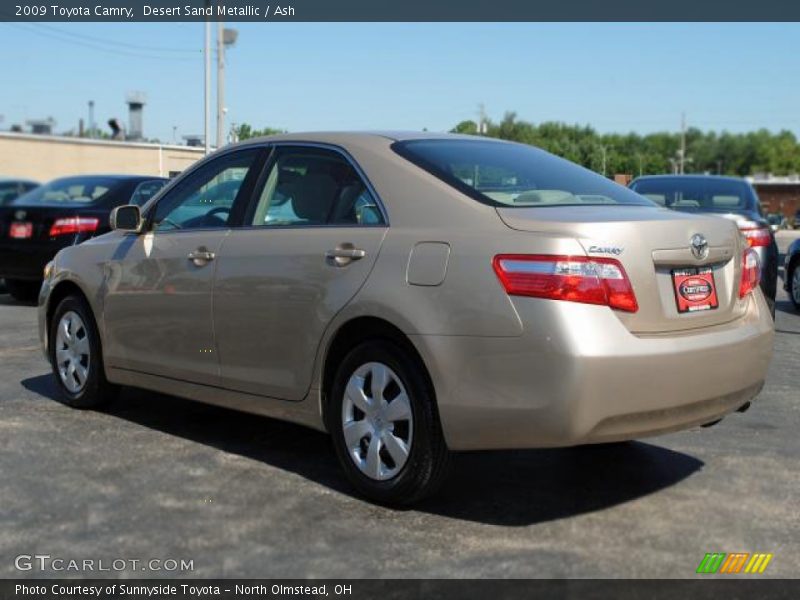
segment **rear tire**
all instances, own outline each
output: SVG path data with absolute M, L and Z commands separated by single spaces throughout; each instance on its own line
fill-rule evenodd
M 795 309 L 796 310 L 800 311 L 800 260 L 796 259 L 791 264 L 787 277 L 789 297 L 792 302 Z
M 108 382 L 105 376 L 100 340 L 92 312 L 84 299 L 74 294 L 63 299 L 56 308 L 49 324 L 48 342 L 51 366 L 64 402 L 68 406 L 84 409 L 100 407 L 115 397 L 118 387 Z
M 373 501 L 389 505 L 408 505 L 432 494 L 438 489 L 447 474 L 450 456 L 442 433 L 433 390 L 423 366 L 399 346 L 388 341 L 376 340 L 363 343 L 351 350 L 340 364 L 334 377 L 327 414 L 328 428 L 331 433 L 338 458 L 348 479 L 361 494 Z
M 5 279 L 5 286 L 9 294 L 16 300 L 20 302 L 29 303 L 35 301 L 38 297 L 41 286 L 41 282 L 15 279 Z

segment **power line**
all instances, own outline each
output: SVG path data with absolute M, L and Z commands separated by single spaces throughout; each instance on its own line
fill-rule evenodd
M 18 28 L 24 31 L 66 43 L 80 46 L 101 52 L 131 57 L 175 61 L 194 61 L 194 58 L 184 57 L 166 56 L 154 54 L 146 54 L 138 53 L 112 48 L 104 47 L 93 42 L 87 42 L 60 36 L 54 33 L 47 32 L 34 28 L 29 28 L 27 23 L 9 23 L 7 22 L 2 24 Z
M 78 39 L 82 39 L 98 43 L 129 48 L 139 50 L 144 50 L 154 52 L 168 52 L 197 54 L 202 51 L 199 49 L 194 49 L 167 47 L 151 46 L 127 43 L 89 35 L 76 33 L 47 25 L 39 23 L 28 23 L 31 25 L 58 33 L 65 36 L 70 36 Z

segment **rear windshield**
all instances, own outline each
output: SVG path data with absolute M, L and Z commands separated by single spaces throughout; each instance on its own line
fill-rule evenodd
M 713 212 L 732 212 L 755 209 L 756 198 L 747 182 L 713 177 L 698 178 L 662 177 L 664 178 L 643 179 L 635 181 L 630 185 L 634 191 L 663 206 L 678 210 Z
M 479 140 L 415 140 L 394 143 L 392 147 L 397 153 L 466 194 L 486 204 L 505 207 L 537 207 L 575 205 L 635 205 L 654 206 L 651 202 L 602 176 L 568 161 L 528 145 Z
M 34 203 L 49 204 L 88 204 L 100 199 L 114 187 L 120 183 L 118 179 L 103 177 L 74 177 L 54 180 L 31 191 L 15 200 L 14 204 L 30 204 Z

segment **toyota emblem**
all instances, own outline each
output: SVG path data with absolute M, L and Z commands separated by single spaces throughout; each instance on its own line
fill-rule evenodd
M 708 254 L 708 243 L 704 235 L 700 234 L 696 234 L 691 237 L 690 244 L 691 250 L 694 257 L 699 260 L 705 258 Z
M 24 219 L 26 216 L 26 211 L 22 210 L 17 210 L 14 215 L 15 219 L 20 220 Z

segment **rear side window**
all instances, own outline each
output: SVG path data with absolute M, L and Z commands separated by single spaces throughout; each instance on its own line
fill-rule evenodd
M 732 212 L 755 209 L 757 203 L 755 195 L 749 185 L 742 181 L 720 178 L 661 177 L 634 181 L 630 186 L 633 190 L 662 206 L 678 210 L 694 210 L 706 212 Z
M 358 173 L 349 161 L 337 152 L 318 148 L 290 147 L 277 148 L 262 188 L 246 220 L 249 225 L 261 227 L 339 225 L 343 226 L 378 225 L 384 221 L 375 199 Z
M 477 139 L 473 140 L 466 139 L 450 140 L 440 139 L 397 142 L 392 146 L 395 152 L 476 200 L 493 206 L 514 207 L 535 207 L 577 205 L 635 205 L 652 206 L 651 202 L 598 174 L 536 148 L 526 145 Z

